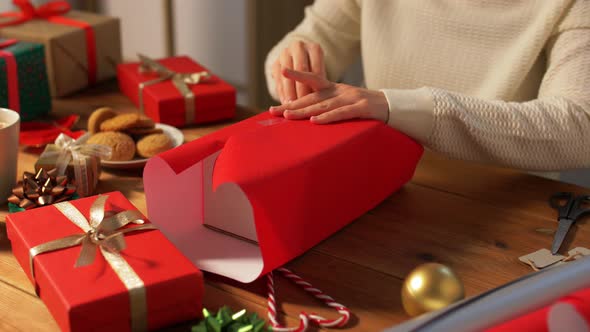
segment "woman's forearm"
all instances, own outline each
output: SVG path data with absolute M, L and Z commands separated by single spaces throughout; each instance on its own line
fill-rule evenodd
M 508 102 L 493 100 L 486 100 L 434 88 L 423 88 L 416 90 L 382 90 L 388 98 L 390 110 L 389 124 L 413 137 L 430 148 L 455 158 L 485 162 L 523 169 L 548 171 L 561 169 L 590 167 L 590 103 L 565 97 L 546 97 L 526 102 Z

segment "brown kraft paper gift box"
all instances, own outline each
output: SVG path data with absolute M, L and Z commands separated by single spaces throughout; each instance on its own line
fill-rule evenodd
M 100 158 L 93 156 L 82 155 L 79 157 L 83 158 L 83 166 L 85 169 L 83 173 L 86 175 L 85 180 L 87 184 L 87 191 L 81 190 L 85 187 L 75 181 L 76 180 L 74 168 L 73 164 L 73 160 L 70 160 L 66 169 L 65 173 L 72 182 L 73 180 L 78 188 L 77 192 L 82 198 L 93 194 L 97 186 L 101 171 Z M 43 152 L 35 164 L 35 172 L 42 168 L 48 171 L 56 167 L 58 156 L 48 154 L 48 152 L 52 152 L 59 151 L 59 148 L 54 144 L 48 144 Z
M 0 28 L 0 37 L 45 44 L 45 48 L 48 74 L 51 93 L 54 97 L 65 96 L 89 86 L 87 47 L 86 34 L 84 28 L 49 22 L 48 20 L 34 18 L 23 23 Z M 116 65 L 121 62 L 120 19 L 78 11 L 70 11 L 62 16 L 89 24 L 94 32 L 96 44 L 96 83 L 116 76 Z M 5 18 L 0 18 L 1 23 Z

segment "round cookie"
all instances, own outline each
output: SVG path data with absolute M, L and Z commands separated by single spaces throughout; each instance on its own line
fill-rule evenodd
M 133 128 L 154 128 L 155 126 L 155 122 L 150 118 L 144 115 L 140 115 L 140 118 L 139 123 Z
M 101 131 L 122 131 L 137 126 L 140 122 L 140 115 L 135 113 L 126 113 L 124 114 L 120 114 L 116 116 L 101 123 L 100 127 Z
M 162 133 L 158 134 L 154 134 L 148 135 L 140 139 L 137 143 L 137 151 L 140 156 L 147 158 L 151 157 L 172 148 L 172 140 L 165 134 Z
M 125 131 L 125 132 L 133 136 L 143 136 L 153 134 L 163 133 L 163 130 L 159 128 L 131 128 Z
M 105 121 L 115 117 L 118 114 L 109 107 L 101 107 L 103 108 L 96 109 L 90 116 L 88 120 L 88 131 L 92 134 L 96 133 L 100 131 L 100 125 Z
M 100 132 L 93 135 L 88 139 L 87 144 L 96 144 L 110 146 L 112 150 L 110 161 L 127 161 L 133 159 L 136 150 L 135 143 L 132 138 L 128 135 L 120 132 Z

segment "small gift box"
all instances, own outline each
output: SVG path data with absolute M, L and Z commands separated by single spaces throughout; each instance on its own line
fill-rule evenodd
M 143 173 L 147 207 L 152 220 L 184 254 L 202 269 L 244 282 L 250 282 L 295 258 L 374 207 L 410 180 L 423 151 L 422 146 L 407 136 L 379 121 L 369 120 L 348 121 L 328 126 L 319 126 L 307 121 L 291 121 L 273 116 L 265 112 L 153 157 L 147 162 Z
M 86 133 L 78 139 L 74 139 L 64 134 L 60 134 L 56 139 L 54 144 L 48 144 L 43 152 L 35 164 L 35 170 L 37 171 L 42 168 L 46 170 L 57 169 L 57 175 L 67 175 L 70 179 L 74 179 L 74 182 L 77 187 L 77 192 L 80 197 L 84 197 L 92 195 L 98 183 L 100 172 L 100 165 L 101 159 L 109 159 L 111 154 L 111 148 L 103 145 L 89 144 L 85 142 L 90 138 L 90 134 Z
M 47 114 L 51 108 L 51 100 L 46 72 L 44 46 L 39 44 L 18 41 L 14 39 L 0 39 L 0 107 L 9 108 L 19 113 L 22 120 L 27 121 Z
M 63 96 L 82 89 L 97 82 L 114 77 L 116 64 L 121 62 L 120 28 L 118 19 L 84 12 L 70 10 L 70 5 L 65 1 L 52 1 L 35 8 L 28 0 L 12 0 L 19 11 L 0 13 L 0 37 L 11 38 L 44 44 L 49 77 L 50 91 L 53 96 Z
M 16 259 L 35 286 L 37 292 L 63 331 L 134 331 L 153 330 L 179 322 L 200 317 L 203 289 L 202 273 L 189 261 L 118 191 L 103 195 L 90 197 L 13 214 L 7 216 L 7 231 Z
M 156 122 L 179 127 L 192 124 L 212 122 L 231 118 L 235 115 L 236 99 L 236 91 L 233 87 L 215 75 L 211 75 L 207 69 L 186 56 L 173 57 L 156 61 L 140 54 L 141 63 L 120 64 L 117 68 L 117 74 L 121 91 L 131 99 L 145 114 Z

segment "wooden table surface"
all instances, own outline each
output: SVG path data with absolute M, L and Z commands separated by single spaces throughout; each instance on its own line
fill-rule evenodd
M 346 331 L 377 331 L 409 319 L 401 307 L 400 290 L 404 278 L 414 267 L 426 262 L 439 262 L 451 266 L 463 281 L 468 296 L 475 295 L 528 273 L 532 270 L 518 261 L 519 256 L 544 248 L 550 248 L 552 235 L 543 230 L 556 228 L 556 212 L 547 205 L 547 197 L 557 191 L 583 192 L 582 188 L 525 174 L 517 171 L 446 159 L 433 153 L 426 153 L 419 165 L 412 181 L 375 208 L 287 266 L 352 310 L 353 316 Z M 58 327 L 42 302 L 36 297 L 32 286 L 14 257 L 2 222 L 0 230 L 0 331 L 58 331 Z M 205 287 L 204 306 L 214 310 L 226 304 L 235 310 L 246 308 L 266 317 L 265 280 L 245 285 L 205 273 Z M 55 101 L 53 110 L 58 116 L 73 113 L 82 115 L 77 127 L 84 128 L 88 116 L 95 108 L 106 105 L 123 110 L 135 110 L 129 101 L 117 92 L 114 84 L 108 84 L 67 99 Z M 290 325 L 297 324 L 297 316 L 300 311 L 315 312 L 332 318 L 336 314 L 303 293 L 287 281 L 277 278 L 277 297 L 282 318 Z M 145 214 L 146 208 L 141 171 L 107 170 L 102 173 L 98 192 L 121 191 Z M 590 246 L 590 224 L 581 220 L 568 235 L 564 247 Z M 32 169 L 40 151 L 36 149 L 20 149 L 17 173 Z M 183 129 L 186 141 L 191 141 L 228 124 L 224 123 L 210 126 L 197 126 Z M 238 121 L 255 113 L 250 110 L 239 108 Z M 191 331 L 187 323 L 170 328 L 176 331 Z M 0 220 L 4 221 L 8 209 L 4 205 L 0 209 Z

